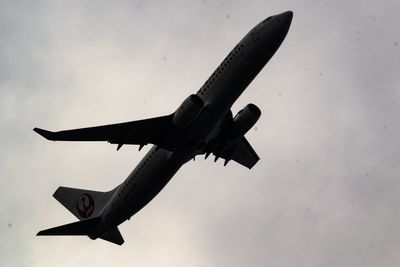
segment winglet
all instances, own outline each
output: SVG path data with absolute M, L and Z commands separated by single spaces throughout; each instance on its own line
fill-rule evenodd
M 34 131 L 48 140 L 50 140 L 55 141 L 54 137 L 54 133 L 50 131 L 45 130 L 38 128 L 34 128 L 33 131 Z

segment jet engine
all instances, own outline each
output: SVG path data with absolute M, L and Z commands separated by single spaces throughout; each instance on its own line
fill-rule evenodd
M 261 115 L 261 111 L 260 110 L 256 105 L 252 104 L 248 104 L 241 110 L 237 113 L 233 120 L 232 131 L 232 135 L 236 137 L 242 136 L 247 133 L 247 131 L 251 129 L 255 124 Z
M 194 94 L 192 94 L 184 100 L 182 104 L 179 107 L 174 114 L 173 119 L 173 124 L 179 128 L 183 128 L 193 121 L 194 121 L 201 111 L 204 105 L 204 103 L 202 99 L 198 96 Z

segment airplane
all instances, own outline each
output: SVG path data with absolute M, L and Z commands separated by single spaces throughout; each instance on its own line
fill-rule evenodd
M 130 218 L 150 202 L 164 187 L 181 167 L 196 156 L 204 154 L 206 159 L 212 153 L 216 161 L 220 158 L 224 159 L 224 166 L 232 160 L 250 169 L 258 162 L 259 157 L 244 136 L 255 124 L 261 115 L 260 109 L 255 104 L 247 104 L 234 118 L 231 111 L 231 106 L 263 68 L 275 53 L 287 35 L 293 16 L 293 11 L 287 11 L 280 14 L 268 17 L 257 25 L 247 34 L 240 41 L 226 57 L 196 94 L 189 95 L 173 114 L 148 119 L 115 124 L 52 132 L 38 128 L 32 129 L 48 140 L 57 141 L 107 141 L 112 144 L 117 144 L 117 151 L 124 145 L 139 145 L 139 151 L 145 144 L 152 144 L 152 147 L 136 167 L 122 183 L 108 192 L 104 192 L 64 187 L 59 187 L 52 196 L 80 220 L 79 221 L 37 232 L 39 236 L 66 235 L 82 235 L 94 240 L 98 238 L 120 245 L 125 242 L 118 228 L 119 225 Z

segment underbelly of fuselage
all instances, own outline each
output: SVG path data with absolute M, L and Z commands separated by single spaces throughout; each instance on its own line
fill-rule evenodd
M 139 211 L 151 201 L 164 187 L 185 162 L 184 155 L 179 155 L 175 152 L 172 152 L 153 146 L 141 161 L 122 184 L 118 187 L 108 205 L 105 209 L 103 215 L 103 222 L 100 228 L 104 228 L 98 230 L 99 234 L 107 229 L 113 228 L 129 218 Z

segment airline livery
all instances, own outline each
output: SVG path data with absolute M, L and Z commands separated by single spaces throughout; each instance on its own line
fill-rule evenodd
M 245 137 L 246 132 L 252 128 L 261 115 L 260 109 L 255 104 L 247 104 L 234 118 L 230 109 L 232 105 L 275 53 L 283 41 L 291 24 L 293 13 L 289 11 L 267 18 L 253 28 L 232 50 L 196 94 L 193 94 L 186 98 L 176 111 L 169 115 L 148 119 L 108 125 L 53 132 L 37 128 L 33 130 L 48 140 L 57 141 L 106 141 L 117 146 L 118 151 L 124 144 L 139 145 L 139 151 L 145 144 L 153 144 L 153 146 L 125 181 L 110 191 L 103 192 L 63 187 L 59 187 L 53 195 L 60 203 L 77 217 L 79 221 L 41 231 L 36 235 L 79 235 L 88 236 L 92 239 L 100 238 L 122 246 L 124 241 L 118 229 L 119 225 L 139 211 L 158 194 L 180 168 L 184 164 L 198 155 L 205 154 L 205 159 L 212 153 L 215 157 L 215 161 L 219 158 L 223 159 L 225 165 L 232 160 L 250 169 L 256 164 L 259 158 Z

